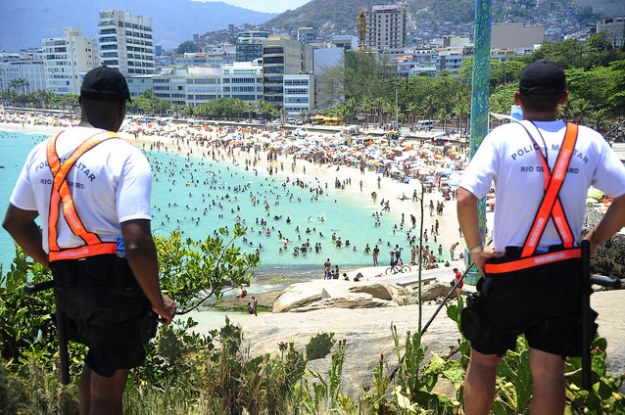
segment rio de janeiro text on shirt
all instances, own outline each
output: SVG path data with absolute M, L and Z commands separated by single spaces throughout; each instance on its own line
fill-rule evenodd
M 524 156 L 540 149 L 540 148 L 535 142 L 530 145 L 526 145 L 518 149 L 511 154 L 512 161 L 519 161 Z M 574 148 L 572 158 L 577 158 L 585 164 L 587 164 L 590 159 L 577 149 Z M 561 144 L 553 144 L 551 147 L 551 151 L 556 153 L 560 151 Z
M 96 179 L 96 177 L 90 170 L 86 165 L 81 162 L 77 162 L 73 167 L 82 173 L 92 182 Z M 45 160 L 40 162 L 35 165 L 35 172 L 36 172 L 45 167 L 49 167 L 47 160 Z M 61 164 L 66 160 L 62 159 Z

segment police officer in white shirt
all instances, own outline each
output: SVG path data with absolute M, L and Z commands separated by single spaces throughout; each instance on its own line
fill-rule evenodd
M 130 97 L 126 81 L 118 70 L 99 66 L 86 74 L 80 94 L 81 119 L 79 125 L 65 130 L 35 147 L 29 155 L 12 194 L 3 226 L 28 255 L 53 271 L 57 308 L 65 312 L 69 339 L 84 343 L 89 349 L 79 386 L 81 414 L 121 414 L 123 393 L 130 368 L 140 366 L 145 360 L 144 345 L 155 332 L 156 319 L 168 325 L 176 313 L 176 303 L 162 294 L 159 282 L 157 253 L 151 233 L 150 195 L 152 175 L 147 161 L 141 152 L 115 136 L 126 115 L 126 102 Z M 38 216 L 41 223 L 41 231 L 35 221 Z
M 524 334 L 530 346 L 529 359 L 533 382 L 531 414 L 563 414 L 565 402 L 564 357 L 581 355 L 579 262 L 581 257 L 578 243 L 584 218 L 587 189 L 593 185 L 615 199 L 602 220 L 587 236 L 593 250 L 625 225 L 625 168 L 600 134 L 592 129 L 557 120 L 558 107 L 568 99 L 564 70 L 553 62 L 539 61 L 527 66 L 522 73 L 514 101 L 523 108 L 524 120 L 497 127 L 486 137 L 464 173 L 458 193 L 458 219 L 473 261 L 485 276 L 478 284 L 480 294 L 476 306 L 463 309 L 462 328 L 472 347 L 471 358 L 464 386 L 465 414 L 488 414 L 494 398 L 497 367 L 506 351 L 514 348 L 519 334 Z M 492 247 L 484 247 L 478 224 L 477 203 L 489 190 L 495 181 L 496 203 Z

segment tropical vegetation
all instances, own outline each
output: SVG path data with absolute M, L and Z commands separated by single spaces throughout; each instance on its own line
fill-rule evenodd
M 299 349 L 291 342 L 277 343 L 275 353 L 252 356 L 243 341 L 245 333 L 227 320 L 222 328 L 203 335 L 194 332 L 195 322 L 190 318 L 176 324 L 160 327 L 157 337 L 148 344 L 146 364 L 132 372 L 124 397 L 125 412 L 129 414 L 216 414 L 459 414 L 463 399 L 463 381 L 468 363 L 470 347 L 465 338 L 445 357 L 428 352 L 419 333 L 400 334 L 392 327 L 396 356 L 381 355 L 377 366 L 372 368 L 371 379 L 358 395 L 344 393 L 343 370 L 347 340 L 336 340 L 333 333 L 321 333 L 311 338 L 304 349 Z M 77 381 L 85 351 L 83 346 L 71 344 L 70 372 L 74 381 L 66 387 L 58 379 L 58 344 L 50 315 L 54 301 L 52 292 L 44 291 L 30 295 L 24 293 L 24 286 L 50 279 L 49 271 L 29 259 L 19 248 L 7 273 L 0 268 L 0 414 L 78 414 Z M 226 288 L 248 283 L 253 269 L 258 263 L 258 256 L 240 251 L 235 242 L 245 234 L 245 229 L 235 225 L 234 230 L 220 229 L 219 236 L 209 237 L 202 241 L 184 240 L 179 232 L 157 240 L 163 287 L 185 310 L 198 304 L 198 298 L 220 297 Z M 625 397 L 621 392 L 625 376 L 608 373 L 605 363 L 607 343 L 603 338 L 595 338 L 592 352 L 593 385 L 590 391 L 581 390 L 580 359 L 568 359 L 566 365 L 567 414 L 625 414 Z M 527 414 L 531 391 L 527 343 L 520 338 L 516 351 L 507 354 L 498 373 L 494 409 L 495 414 Z M 447 315 L 458 324 L 463 304 L 462 300 L 447 307 Z M 308 362 L 329 356 L 327 370 L 320 372 L 311 370 Z M 438 394 L 436 387 L 443 383 L 450 385 L 452 393 Z

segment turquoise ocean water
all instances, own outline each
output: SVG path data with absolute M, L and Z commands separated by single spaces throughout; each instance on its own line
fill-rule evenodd
M 377 243 L 380 248 L 380 264 L 388 263 L 390 247 L 398 244 L 404 247 L 404 253 L 409 252 L 408 233 L 399 229 L 398 221 L 386 215 L 380 221 L 379 226 L 375 226 L 372 213 L 380 209 L 368 197 L 321 186 L 324 194 L 316 194 L 317 183 L 302 187 L 277 177 L 199 158 L 181 156 L 163 152 L 146 152 L 155 176 L 152 195 L 153 213 L 152 227 L 155 234 L 164 235 L 179 228 L 189 238 L 202 239 L 222 226 L 231 229 L 237 221 L 248 228 L 246 239 L 239 244 L 249 253 L 260 249 L 261 263 L 258 270 L 277 274 L 318 272 L 326 258 L 341 267 L 352 267 L 372 264 L 371 256 L 363 253 L 366 243 L 372 248 Z M 47 136 L 0 130 L 0 199 L 2 203 L 2 216 L 8 204 L 10 194 L 25 158 L 32 147 Z M 3 229 L 0 233 L 0 261 L 6 267 L 14 255 L 14 246 L 8 234 Z M 306 254 L 293 255 L 293 248 L 308 241 L 311 247 Z M 337 248 L 330 237 L 335 233 L 344 243 L 342 248 Z M 322 244 L 318 254 L 314 248 L 316 244 Z M 351 247 L 344 247 L 347 239 Z

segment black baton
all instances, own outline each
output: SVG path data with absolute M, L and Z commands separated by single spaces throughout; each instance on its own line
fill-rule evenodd
M 590 242 L 584 239 L 581 244 L 582 254 L 581 294 L 582 345 L 582 387 L 586 390 L 591 390 L 591 343 L 592 323 L 590 303 L 591 288 L 590 275 Z
M 62 384 L 67 385 L 70 383 L 69 365 L 68 342 L 66 328 L 65 313 L 59 309 L 58 304 L 57 305 L 57 309 L 55 313 L 55 319 L 58 339 L 59 341 L 59 353 L 61 376 Z M 54 287 L 54 282 L 52 280 L 26 286 L 25 285 L 24 290 L 27 294 L 30 294 L 49 289 Z M 56 295 L 55 297 L 55 303 L 56 301 Z

